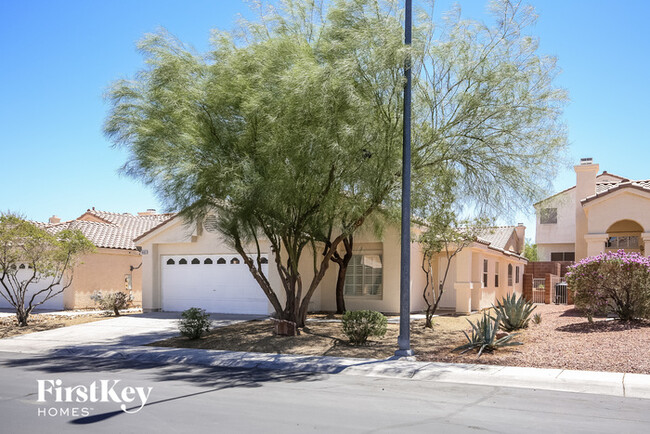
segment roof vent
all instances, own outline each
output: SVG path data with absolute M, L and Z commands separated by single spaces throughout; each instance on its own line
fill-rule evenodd
M 146 211 L 142 212 L 138 212 L 138 215 L 141 216 L 155 215 L 156 214 L 156 210 L 154 209 L 147 209 Z
M 593 158 L 581 158 L 580 161 L 580 165 L 589 165 L 593 163 Z

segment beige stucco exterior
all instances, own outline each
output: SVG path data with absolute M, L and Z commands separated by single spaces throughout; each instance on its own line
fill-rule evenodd
M 536 204 L 537 216 L 536 239 L 540 261 L 551 261 L 551 254 L 557 252 L 575 252 L 575 261 L 610 250 L 617 250 L 606 246 L 611 237 L 629 236 L 638 237 L 638 248 L 624 249 L 650 254 L 650 191 L 618 176 L 604 172 L 598 176 L 599 165 L 588 162 L 573 167 L 576 173 L 576 186 Z M 557 223 L 545 224 L 540 221 L 540 211 L 546 207 L 557 208 Z M 609 189 L 597 187 L 610 183 Z
M 445 307 L 464 313 L 488 307 L 495 301 L 494 297 L 513 291 L 521 292 L 521 277 L 525 260 L 518 256 L 491 249 L 486 245 L 475 243 L 459 254 L 452 264 L 454 272 L 449 276 L 445 287 L 448 292 Z M 142 251 L 142 301 L 144 310 L 158 310 L 162 309 L 161 255 L 184 255 L 237 254 L 218 233 L 206 231 L 198 223 L 187 224 L 177 217 L 135 241 Z M 388 226 L 380 239 L 370 231 L 362 229 L 355 234 L 354 253 L 376 253 L 382 255 L 382 296 L 346 296 L 346 308 L 350 310 L 368 309 L 389 313 L 399 313 L 400 259 L 400 244 L 399 229 L 394 226 Z M 338 266 L 332 262 L 310 301 L 310 311 L 336 311 L 335 290 Z M 418 243 L 412 242 L 411 247 L 411 312 L 422 312 L 426 306 L 422 296 L 427 277 L 421 268 L 422 252 Z M 271 254 L 269 242 L 261 242 L 260 247 L 261 253 L 269 255 L 268 279 L 284 304 L 281 282 Z M 311 281 L 313 274 L 313 256 L 306 248 L 299 267 L 305 287 Z M 511 286 L 507 286 L 507 264 L 520 268 L 520 282 Z M 481 289 L 481 270 L 484 258 L 489 259 L 491 284 Z M 501 267 L 502 283 L 498 289 L 494 287 L 494 266 L 497 261 Z M 249 251 L 254 254 L 255 246 L 249 246 Z M 272 307 L 269 302 L 268 313 L 273 313 Z
M 89 298 L 94 291 L 111 292 L 124 291 L 129 292 L 125 286 L 125 277 L 131 274 L 131 291 L 134 298 L 133 302 L 134 306 L 142 306 L 142 270 L 140 266 L 142 258 L 138 252 L 134 250 L 99 248 L 92 252 L 81 257 L 78 264 L 74 268 L 73 278 L 71 286 L 66 289 L 63 294 L 65 309 L 74 309 L 93 308 L 97 305 Z M 130 271 L 132 266 L 134 270 Z

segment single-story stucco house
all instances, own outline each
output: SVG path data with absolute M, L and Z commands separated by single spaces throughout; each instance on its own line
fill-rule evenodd
M 172 217 L 172 214 L 156 214 L 153 209 L 133 215 L 128 213 L 118 213 L 99 211 L 92 208 L 74 220 L 62 222 L 55 216 L 51 217 L 47 223 L 33 222 L 37 226 L 54 233 L 66 229 L 80 230 L 96 247 L 95 251 L 82 256 L 73 270 L 72 284 L 63 293 L 52 298 L 38 307 L 44 309 L 76 309 L 97 307 L 90 297 L 94 291 L 112 292 L 124 291 L 133 293 L 135 307 L 142 304 L 141 280 L 142 270 L 142 258 L 134 243 L 133 239 Z M 39 285 L 45 287 L 50 283 L 51 279 L 44 279 L 30 287 L 30 292 L 40 289 Z M 0 296 L 0 308 L 11 308 L 10 304 Z M 25 277 L 30 272 L 25 266 Z
M 237 252 L 228 245 L 218 231 L 209 225 L 194 222 L 189 224 L 177 216 L 162 223 L 134 240 L 142 254 L 142 303 L 144 311 L 181 311 L 191 307 L 199 307 L 211 312 L 249 314 L 268 314 L 273 312 L 271 305 Z M 492 228 L 483 232 L 472 244 L 461 251 L 452 262 L 440 308 L 466 313 L 488 307 L 500 296 L 513 292 L 522 293 L 523 268 L 527 261 L 521 254 L 524 244 L 525 226 L 519 225 Z M 346 308 L 350 310 L 368 309 L 389 313 L 399 312 L 400 250 L 399 228 L 387 227 L 381 240 L 362 228 L 355 234 L 354 253 L 346 278 L 345 293 Z M 411 312 L 423 311 L 426 306 L 422 296 L 426 279 L 425 274 L 421 268 L 422 254 L 419 244 L 415 241 L 411 245 Z M 335 290 L 338 266 L 332 263 L 310 302 L 310 311 L 336 311 Z M 268 242 L 262 242 L 260 246 L 264 263 L 263 269 L 282 301 L 281 284 Z M 310 281 L 313 275 L 313 257 L 308 253 L 303 255 L 300 270 L 304 281 Z M 434 266 L 434 282 L 440 282 L 445 261 L 439 260 L 438 266 Z M 257 250 L 251 247 L 251 256 L 255 256 Z

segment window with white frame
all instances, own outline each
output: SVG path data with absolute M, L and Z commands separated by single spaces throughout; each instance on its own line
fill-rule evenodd
M 513 268 L 512 264 L 508 264 L 508 270 L 507 268 L 508 278 L 508 285 L 509 287 L 513 286 Z
M 495 282 L 494 286 L 497 287 L 499 287 L 499 262 L 495 262 L 495 277 L 494 282 Z
M 354 254 L 351 259 L 347 270 L 344 289 L 345 295 L 350 296 L 364 296 L 381 298 L 383 291 L 383 268 L 382 255 L 378 253 L 365 253 L 363 254 Z
M 485 289 L 488 285 L 488 260 L 486 259 L 484 259 L 483 264 L 483 274 L 482 285 Z

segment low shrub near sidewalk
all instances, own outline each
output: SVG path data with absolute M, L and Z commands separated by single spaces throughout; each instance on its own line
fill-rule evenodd
M 115 292 L 104 294 L 100 291 L 95 291 L 90 297 L 101 309 L 110 312 L 112 311 L 116 316 L 120 316 L 119 309 L 125 309 L 131 306 L 133 299 L 132 293 L 119 292 Z
M 595 315 L 604 314 L 614 312 L 621 320 L 650 319 L 650 259 L 637 253 L 626 253 L 623 249 L 616 252 L 609 252 L 586 258 L 570 267 L 566 275 L 569 290 L 573 291 L 575 306 L 585 314 L 590 322 Z
M 348 311 L 342 316 L 342 323 L 343 331 L 352 344 L 361 344 L 366 343 L 369 336 L 382 337 L 386 334 L 387 328 L 387 320 L 385 316 L 379 312 L 366 310 L 359 311 Z
M 182 312 L 181 317 L 183 317 L 179 321 L 179 330 L 182 335 L 190 339 L 199 339 L 203 334 L 208 332 L 210 328 L 210 321 L 209 316 L 204 309 L 196 308 L 192 307 Z

